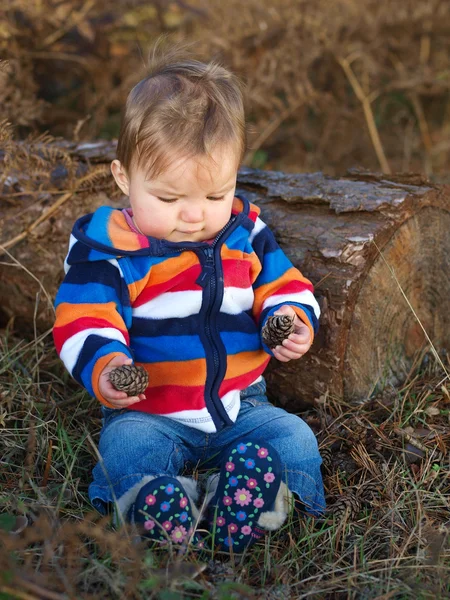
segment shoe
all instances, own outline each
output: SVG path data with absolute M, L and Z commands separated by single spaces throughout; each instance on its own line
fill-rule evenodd
M 160 476 L 145 484 L 139 491 L 129 510 L 128 519 L 142 529 L 142 535 L 147 538 L 164 544 L 170 542 L 181 546 L 191 544 L 200 549 L 204 546 L 201 538 L 195 531 L 196 523 L 193 514 L 193 509 L 188 494 L 178 479 L 168 476 Z
M 212 535 L 211 543 L 218 549 L 231 550 L 235 553 L 240 553 L 264 536 L 266 532 L 258 523 L 261 515 L 273 509 L 281 481 L 282 467 L 278 453 L 271 445 L 251 440 L 235 443 L 230 450 L 218 477 L 217 488 L 207 507 L 207 517 Z

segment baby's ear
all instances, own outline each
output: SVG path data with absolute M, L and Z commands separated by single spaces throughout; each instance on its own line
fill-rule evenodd
M 129 196 L 129 180 L 126 172 L 119 160 L 116 159 L 111 162 L 111 171 L 114 178 L 118 186 L 125 195 Z

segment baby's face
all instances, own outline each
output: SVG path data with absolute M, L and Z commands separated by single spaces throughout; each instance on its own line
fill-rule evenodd
M 216 150 L 210 159 L 203 157 L 185 158 L 176 156 L 167 171 L 156 177 L 148 179 L 143 168 L 134 168 L 127 179 L 128 189 L 123 191 L 129 195 L 135 225 L 145 235 L 176 242 L 188 241 L 197 242 L 214 238 L 230 219 L 236 184 L 237 170 L 237 161 L 235 152 L 227 152 L 223 150 Z M 116 177 L 119 186 L 123 189 Z

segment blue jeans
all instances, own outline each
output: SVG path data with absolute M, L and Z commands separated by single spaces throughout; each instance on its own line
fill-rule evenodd
M 107 513 L 107 507 L 147 475 L 182 475 L 186 462 L 207 469 L 219 468 L 230 446 L 241 440 L 252 439 L 270 443 L 279 453 L 284 469 L 283 478 L 288 487 L 306 507 L 310 514 L 320 515 L 325 507 L 325 503 L 320 466 L 322 462 L 315 437 L 311 429 L 301 418 L 271 404 L 266 397 L 266 385 L 264 379 L 241 392 L 241 408 L 235 424 L 216 433 L 206 433 L 190 427 L 167 417 L 134 411 L 102 408 L 104 418 L 99 443 L 100 460 L 93 470 L 93 480 L 89 487 L 89 496 L 93 506 L 103 514 Z

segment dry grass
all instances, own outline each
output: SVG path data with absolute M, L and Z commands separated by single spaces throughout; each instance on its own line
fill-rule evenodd
M 83 598 L 275 598 L 444 598 L 450 596 L 449 491 L 450 394 L 441 369 L 430 354 L 415 368 L 402 390 L 388 390 L 356 407 L 324 399 L 303 416 L 317 434 L 322 448 L 333 449 L 324 473 L 330 511 L 345 497 L 357 497 L 370 488 L 372 493 L 352 510 L 319 520 L 291 517 L 282 530 L 272 535 L 245 556 L 178 554 L 175 548 L 162 550 L 145 547 L 126 528 L 114 532 L 108 520 L 92 513 L 87 498 L 90 471 L 96 459 L 91 440 L 96 442 L 100 425 L 99 406 L 72 382 L 58 361 L 48 335 L 26 342 L 3 330 L 0 340 L 0 373 L 1 481 L 2 527 L 15 529 L 15 516 L 26 516 L 28 525 L 20 534 L 2 533 L 0 545 L 0 591 L 4 598 L 44 599 Z
M 0 599 L 51 600 L 100 598 L 225 599 L 238 598 L 417 599 L 450 597 L 449 492 L 450 391 L 442 367 L 430 353 L 420 359 L 402 389 L 387 390 L 356 407 L 325 397 L 303 417 L 315 431 L 329 460 L 324 475 L 330 514 L 323 520 L 290 518 L 285 527 L 243 557 L 184 554 L 145 547 L 127 530 L 114 531 L 108 521 L 91 512 L 87 491 L 100 425 L 99 404 L 74 384 L 58 360 L 48 333 L 22 340 L 11 326 L 0 334 Z M 32 134 L 23 144 L 15 144 L 9 125 L 0 126 L 1 150 L 15 160 L 2 171 L 1 185 L 14 185 L 14 172 L 27 171 L 30 197 L 52 204 L 49 189 L 64 198 L 45 162 L 55 162 L 68 172 L 70 185 L 87 192 L 107 186 L 105 174 L 94 170 L 95 179 L 83 181 L 76 173 L 76 162 L 53 144 L 43 130 L 81 140 L 118 135 L 118 113 L 130 86 L 143 75 L 142 57 L 160 32 L 170 33 L 173 39 L 196 40 L 203 55 L 216 55 L 245 78 L 248 88 L 247 104 L 253 132 L 247 164 L 297 171 L 324 169 L 334 174 L 358 164 L 371 169 L 411 170 L 443 175 L 448 167 L 450 119 L 450 0 L 339 0 L 335 2 L 296 0 L 201 1 L 8 0 L 0 17 L 0 74 L 1 117 L 13 123 L 17 138 Z M 13 190 L 6 200 L 14 205 Z M 448 372 L 448 358 L 441 357 Z
M 7 9 L 0 15 L 0 57 L 7 61 L 0 73 L 0 102 L 4 114 L 22 134 L 36 127 L 64 137 L 90 140 L 99 136 L 114 137 L 118 132 L 119 114 L 129 88 L 145 74 L 145 55 L 159 34 L 168 34 L 172 40 L 195 41 L 201 56 L 218 58 L 242 76 L 248 86 L 247 105 L 252 132 L 247 164 L 299 172 L 323 169 L 334 175 L 356 165 L 385 171 L 416 170 L 430 175 L 446 173 L 449 155 L 450 107 L 450 0 L 286 0 L 200 0 L 167 2 L 163 0 L 6 0 Z

